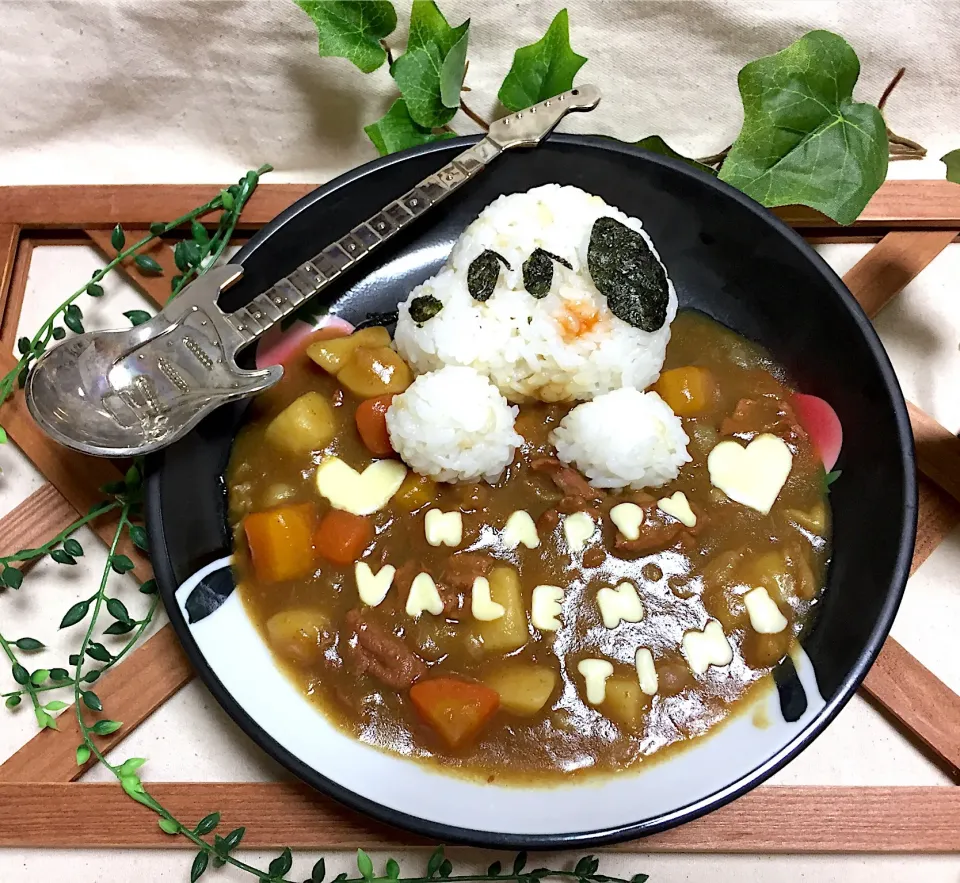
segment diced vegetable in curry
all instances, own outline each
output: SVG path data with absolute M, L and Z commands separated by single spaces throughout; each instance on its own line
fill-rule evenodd
M 522 403 L 515 425 L 525 441 L 499 483 L 445 484 L 419 475 L 394 459 L 385 416 L 391 402 L 414 378 L 381 327 L 334 339 L 314 339 L 286 368 L 284 381 L 254 402 L 251 419 L 235 441 L 228 472 L 230 518 L 235 532 L 237 573 L 243 600 L 275 655 L 303 691 L 336 724 L 372 745 L 490 779 L 513 781 L 628 768 L 702 735 L 745 702 L 790 649 L 814 612 L 828 563 L 830 519 L 821 460 L 791 407 L 792 391 L 777 367 L 756 347 L 697 313 L 681 313 L 674 322 L 664 370 L 653 388 L 682 420 L 692 458 L 675 481 L 657 489 L 598 491 L 578 471 L 560 462 L 547 437 L 572 405 Z M 736 502 L 760 493 L 747 475 L 724 479 L 717 449 L 725 443 L 737 444 L 724 455 L 758 462 L 755 472 L 787 466 L 787 474 L 766 513 L 764 501 Z

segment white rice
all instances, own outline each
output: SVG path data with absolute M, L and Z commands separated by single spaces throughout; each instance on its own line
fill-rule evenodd
M 650 334 L 614 317 L 590 278 L 587 266 L 587 250 L 592 226 L 599 217 L 610 216 L 642 234 L 656 255 L 656 250 L 639 222 L 576 187 L 548 184 L 523 193 L 502 196 L 489 205 L 462 234 L 442 271 L 413 290 L 400 307 L 395 339 L 399 351 L 416 372 L 423 373 L 451 365 L 471 366 L 487 377 L 512 401 L 535 399 L 562 401 L 587 400 L 620 387 L 646 388 L 658 378 L 678 302 L 671 282 L 666 323 Z M 555 262 L 552 289 L 544 299 L 536 300 L 523 288 L 522 264 L 538 246 L 571 262 L 572 271 Z M 487 248 L 504 256 L 512 268 L 502 267 L 494 293 L 485 303 L 476 302 L 467 291 L 467 272 L 471 261 Z M 443 302 L 443 309 L 420 327 L 409 317 L 408 304 L 420 295 L 431 295 Z M 596 319 L 570 331 L 560 323 L 579 316 Z
M 559 460 L 575 465 L 596 488 L 633 488 L 658 487 L 677 478 L 681 466 L 692 459 L 687 451 L 688 440 L 680 420 L 655 392 L 644 393 L 632 388 L 623 388 L 605 394 L 572 409 L 550 435 L 550 441 L 557 449 Z
M 387 428 L 392 446 L 406 464 L 416 472 L 443 482 L 474 481 L 481 477 L 493 484 L 513 459 L 516 448 L 524 439 L 513 429 L 518 407 L 511 406 L 486 377 L 469 367 L 451 366 L 417 377 L 404 393 L 396 396 L 386 414 Z

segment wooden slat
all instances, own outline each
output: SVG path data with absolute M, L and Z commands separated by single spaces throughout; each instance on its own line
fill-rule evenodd
M 919 408 L 908 402 L 908 409 L 916 447 L 917 466 L 922 473 L 932 480 L 955 499 L 960 501 L 960 439 Z
M 1 187 L 0 192 L 0 223 L 19 223 L 22 227 L 98 229 L 111 228 L 116 224 L 147 227 L 153 222 L 171 220 L 210 200 L 224 185 L 98 185 L 84 186 L 52 185 Z M 313 190 L 318 185 L 304 184 L 261 184 L 245 208 L 241 220 L 241 226 L 247 229 L 265 224 L 297 199 Z
M 885 227 L 910 229 L 921 228 L 951 228 L 956 232 L 960 227 L 960 187 L 945 180 L 887 180 L 872 198 L 853 226 L 857 228 Z M 800 206 L 791 206 L 774 210 L 777 215 L 792 226 L 804 228 L 838 227 L 834 222 L 812 209 Z
M 19 225 L 9 224 L 2 224 L 0 228 L 0 319 L 4 312 L 13 270 L 20 233 Z
M 88 722 L 103 716 L 123 721 L 124 726 L 120 731 L 98 740 L 101 750 L 108 750 L 124 739 L 155 710 L 166 701 L 192 678 L 193 672 L 180 646 L 173 628 L 168 624 L 131 653 L 128 658 L 97 681 L 96 691 L 106 711 L 102 716 L 86 711 Z M 80 741 L 79 730 L 73 705 L 58 717 L 59 730 L 42 730 L 0 766 L 0 783 L 21 782 L 70 782 L 79 777 L 93 762 L 80 769 L 75 762 L 75 750 Z
M 10 555 L 22 549 L 38 547 L 67 527 L 76 519 L 77 514 L 74 508 L 52 484 L 46 482 L 0 520 L 0 556 Z
M 844 275 L 844 281 L 858 299 L 868 316 L 873 317 L 956 238 L 956 230 L 922 230 L 918 231 L 897 231 L 889 233 L 849 271 Z
M 133 256 L 123 260 L 117 269 L 139 290 L 152 300 L 155 306 L 163 307 L 170 295 L 170 280 L 181 272 L 176 267 L 172 248 L 164 241 L 155 241 L 151 247 L 140 252 L 153 257 L 163 269 L 163 276 L 148 276 L 135 269 Z M 117 255 L 110 242 L 111 230 L 94 228 L 84 231 L 105 257 L 110 261 Z M 126 232 L 126 242 L 131 244 L 148 235 L 149 229 L 128 228 Z
M 760 787 L 734 803 L 677 829 L 619 846 L 615 850 L 666 853 L 722 852 L 727 853 L 952 853 L 960 850 L 960 788 L 946 787 Z M 245 848 L 343 849 L 373 849 L 425 843 L 420 838 L 374 823 L 299 785 L 283 783 L 148 783 L 149 791 L 176 816 L 191 824 L 215 809 L 222 813 L 224 831 L 245 824 Z M 0 847 L 194 848 L 182 838 L 165 836 L 154 822 L 152 812 L 131 802 L 116 784 L 115 783 L 28 786 L 0 783 Z
M 19 224 L 23 227 L 52 228 L 62 227 L 87 229 L 112 227 L 116 223 L 147 226 L 153 221 L 173 218 L 210 199 L 222 185 L 164 185 L 20 186 L 0 188 L 0 224 Z M 855 227 L 932 228 L 960 228 L 960 187 L 944 180 L 887 180 L 873 197 L 856 223 Z M 260 185 L 244 212 L 242 223 L 247 228 L 264 224 L 297 199 L 315 188 L 312 184 L 265 184 Z M 804 228 L 828 228 L 837 226 L 815 211 L 802 207 L 786 207 L 775 210 L 778 215 L 792 225 Z
M 911 576 L 940 544 L 946 536 L 960 524 L 960 504 L 933 482 L 921 474 L 918 478 L 918 528 L 910 572 Z
M 33 252 L 33 244 L 29 239 L 21 237 L 18 243 L 8 285 L 5 290 L 4 306 L 0 328 L 0 350 L 5 360 L 5 364 L 13 365 L 12 359 L 16 344 L 18 323 L 26 287 L 28 274 Z M 6 373 L 9 367 L 1 367 L 2 372 Z
M 909 729 L 927 748 L 944 761 L 948 774 L 960 782 L 960 697 L 893 639 L 888 637 L 879 656 L 863 683 L 864 689 L 901 723 Z

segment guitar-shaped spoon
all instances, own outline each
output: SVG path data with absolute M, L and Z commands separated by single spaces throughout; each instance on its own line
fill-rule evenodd
M 234 263 L 212 269 L 189 285 L 153 319 L 128 330 L 84 333 L 69 339 L 42 355 L 29 375 L 25 391 L 28 408 L 36 421 L 50 437 L 72 449 L 99 456 L 127 456 L 152 452 L 174 443 L 219 405 L 264 391 L 279 380 L 284 370 L 278 365 L 255 371 L 241 369 L 234 360 L 238 353 L 401 230 L 478 174 L 505 149 L 537 146 L 569 111 L 592 111 L 600 101 L 599 89 L 590 85 L 576 88 L 493 123 L 483 139 L 299 267 L 236 312 L 225 314 L 216 303 L 221 293 L 242 277 L 243 267 Z

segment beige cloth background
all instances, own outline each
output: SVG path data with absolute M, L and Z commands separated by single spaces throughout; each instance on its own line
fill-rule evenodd
M 278 168 L 272 180 L 321 182 L 376 155 L 361 128 L 384 113 L 395 92 L 385 68 L 366 76 L 341 59 L 318 59 L 312 23 L 288 0 L 148 0 L 51 2 L 0 0 L 0 183 L 227 182 L 267 160 Z M 667 2 L 632 0 L 569 0 L 573 47 L 590 58 L 579 79 L 600 85 L 606 97 L 598 112 L 564 122 L 566 130 L 602 132 L 633 140 L 655 132 L 692 155 L 713 153 L 730 142 L 741 122 L 735 75 L 744 62 L 782 48 L 810 28 L 827 28 L 843 34 L 856 48 L 864 67 L 858 95 L 875 102 L 898 66 L 909 71 L 887 107 L 890 125 L 930 147 L 930 161 L 893 164 L 891 175 L 942 178 L 938 156 L 960 145 L 960 4 L 957 0 L 727 0 Z M 959 429 L 960 246 L 954 244 L 877 321 L 907 395 L 949 427 Z M 116 754 L 150 757 L 145 778 L 161 780 L 264 780 L 284 775 L 232 725 L 199 683 L 192 683 L 133 734 Z M 606 857 L 603 869 L 612 874 L 651 873 L 653 883 L 814 880 L 818 883 L 871 883 L 878 878 L 943 883 L 960 883 L 960 857 L 645 856 L 639 843 L 636 853 Z M 821 738 L 774 779 L 778 784 L 949 784 L 947 780 L 863 700 L 856 697 Z M 955 631 L 960 621 L 960 532 L 943 544 L 912 580 L 893 634 L 952 687 L 960 690 Z M 532 0 L 441 0 L 443 9 L 454 24 L 471 15 L 470 104 L 488 114 L 515 47 L 537 40 L 561 3 Z M 190 858 L 187 853 L 0 850 L 1 883 L 26 883 L 41 878 L 76 883 L 186 881 Z M 87 555 L 75 569 L 41 563 L 16 599 L 2 598 L 4 627 L 52 641 L 51 653 L 37 664 L 60 664 L 76 638 L 52 632 L 52 619 L 88 590 L 103 561 L 102 545 L 83 533 Z M 101 261 L 89 248 L 37 250 L 22 325 L 26 332 Z M 11 444 L 0 452 L 0 514 L 7 512 L 43 482 L 24 456 Z M 87 311 L 87 327 L 105 327 L 120 310 L 138 306 L 138 296 L 114 279 L 103 302 Z M 0 715 L 0 761 L 35 731 L 29 714 Z M 842 273 L 867 250 L 867 246 L 827 247 L 824 255 Z M 137 592 L 117 578 L 122 597 L 138 612 Z M 348 869 L 349 855 L 329 859 L 330 874 Z M 485 868 L 491 857 L 467 852 L 466 865 Z M 409 853 L 403 867 L 409 873 L 420 868 L 423 855 Z M 211 880 L 251 880 L 224 870 Z M 301 856 L 296 867 L 306 877 L 312 857 Z M 459 115 L 453 127 L 466 133 L 474 127 Z M 403 22 L 390 44 L 400 46 L 406 28 Z M 0 692 L 11 679 L 0 670 Z M 87 778 L 106 781 L 96 769 Z

